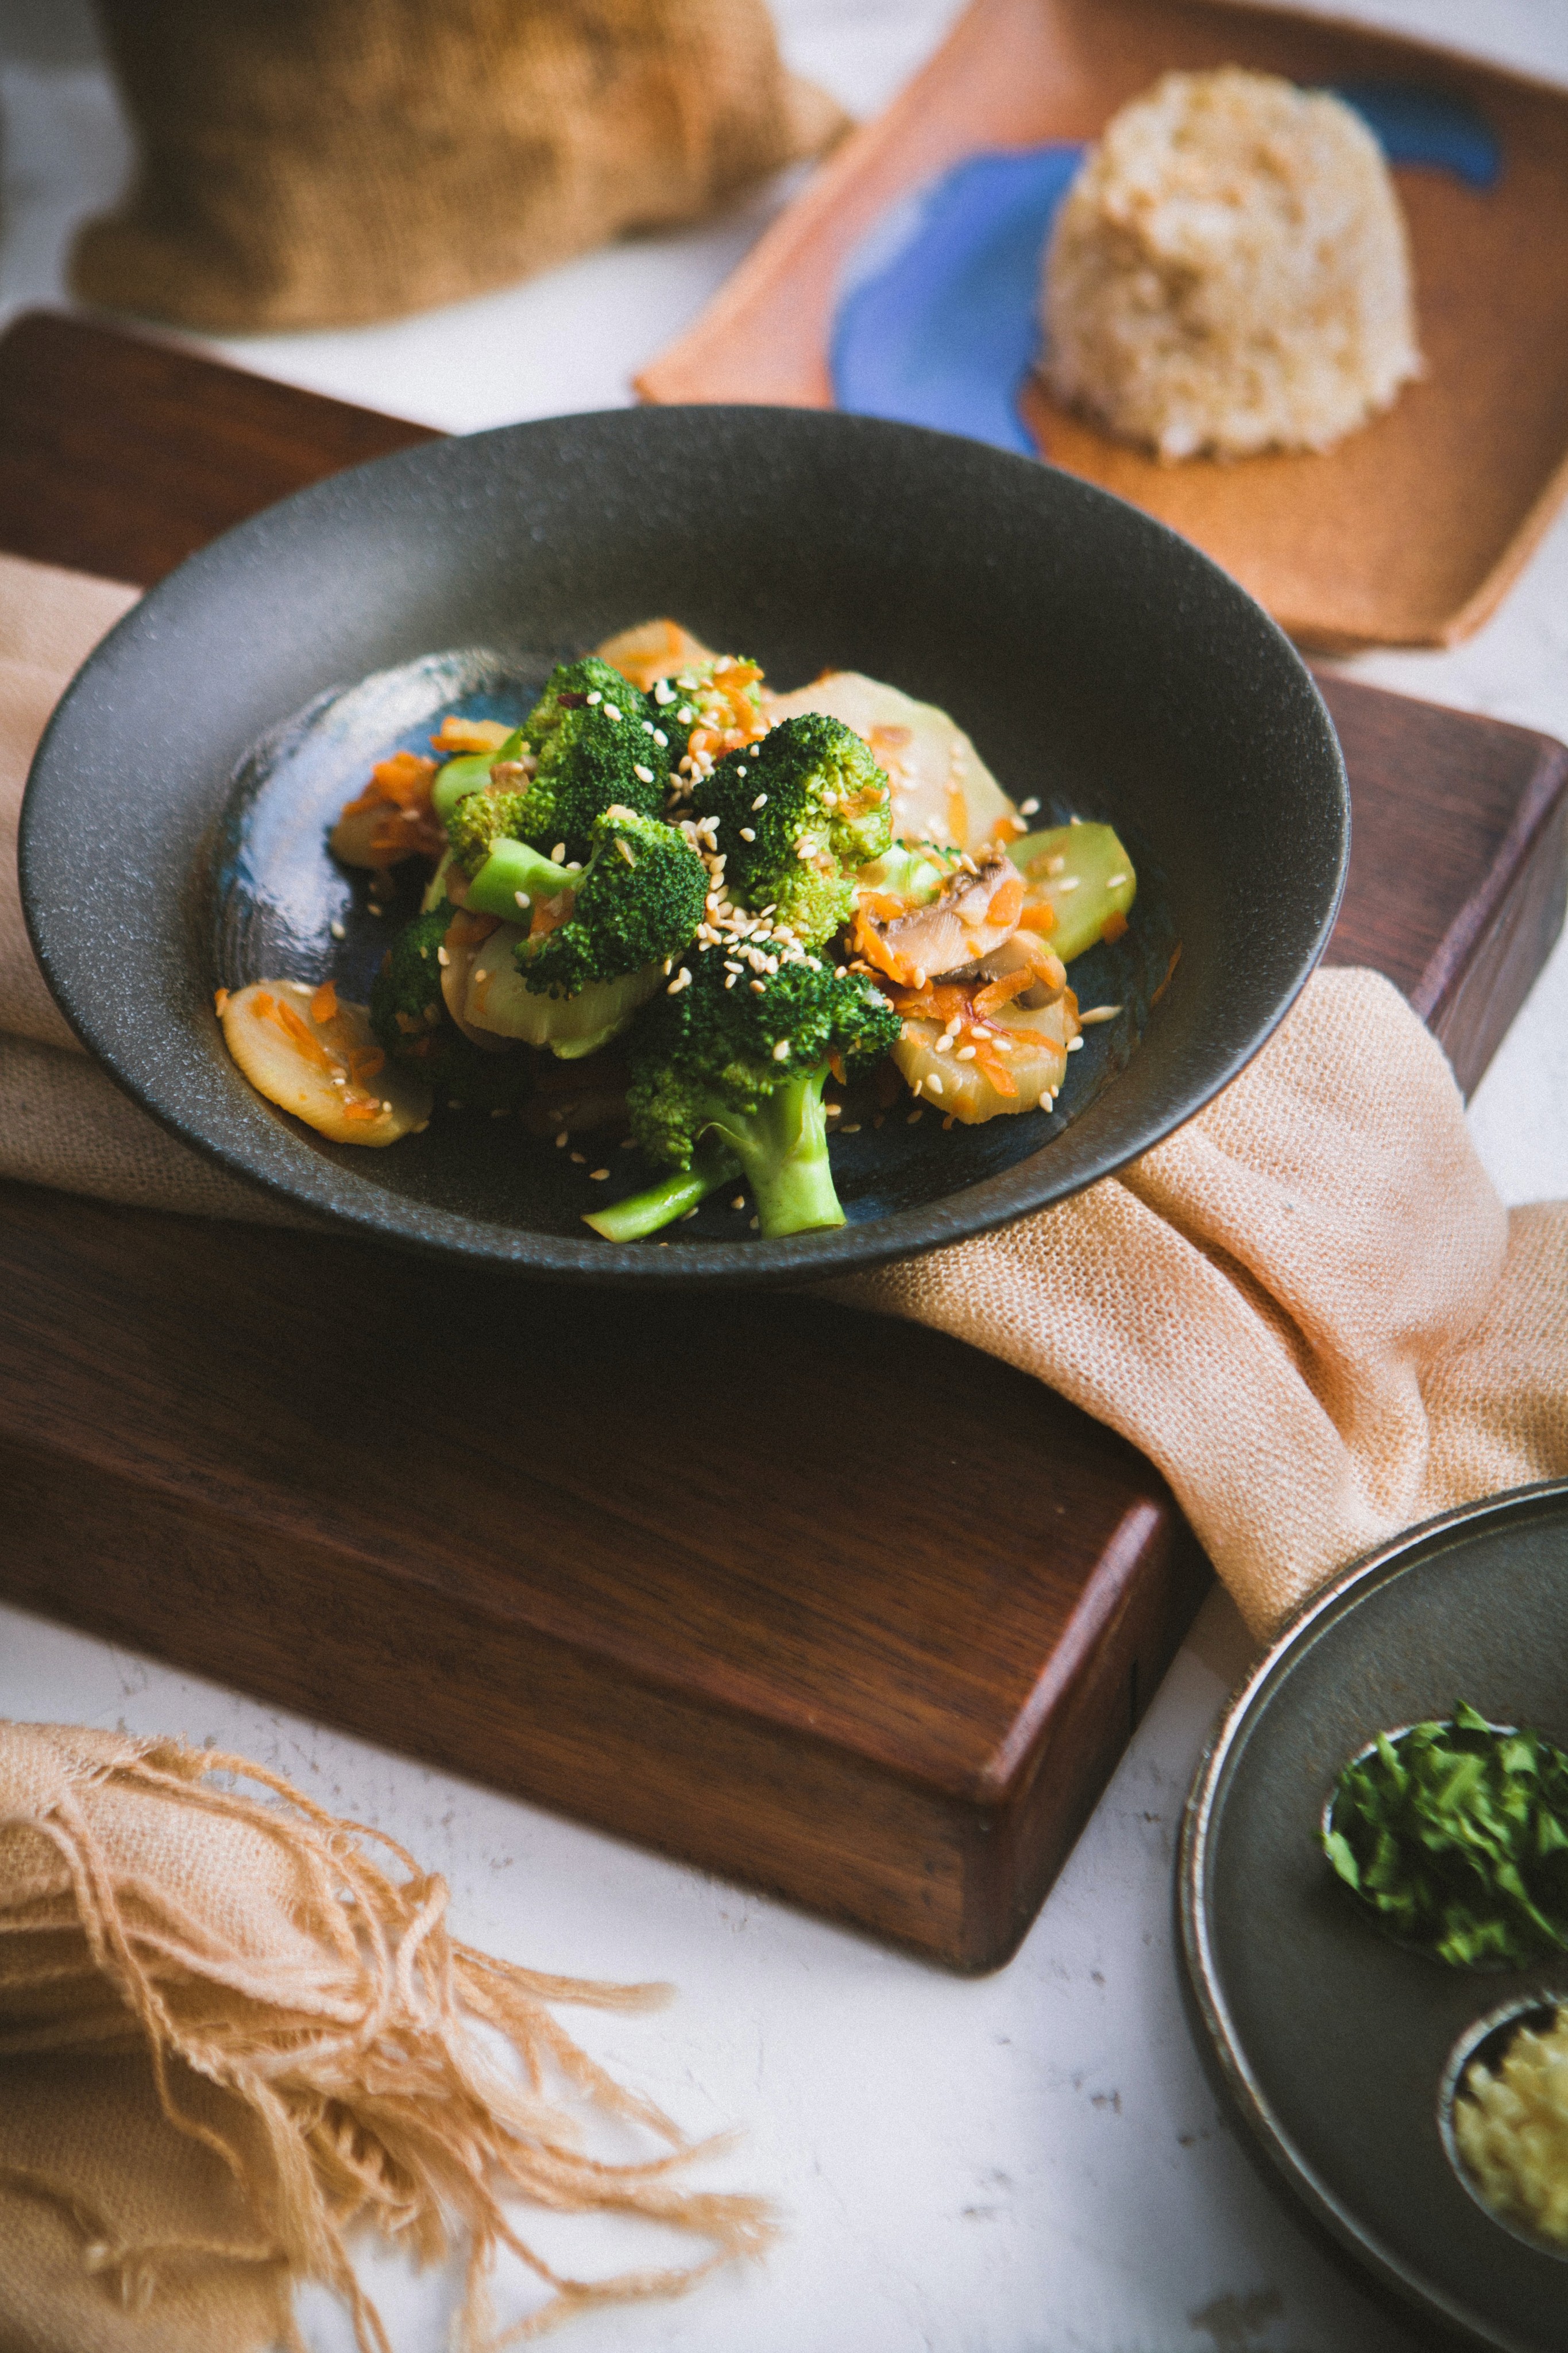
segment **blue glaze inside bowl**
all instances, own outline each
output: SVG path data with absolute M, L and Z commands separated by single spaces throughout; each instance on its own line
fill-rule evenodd
M 1018 413 L 1017 395 L 1040 356 L 1038 299 L 1042 258 L 1056 214 L 1087 150 L 1080 142 L 1051 142 L 1034 148 L 970 156 L 884 217 L 850 259 L 835 320 L 829 356 L 837 405 L 847 411 L 932 427 L 1033 457 L 1037 446 Z M 1476 111 L 1447 95 L 1397 83 L 1359 82 L 1339 86 L 1335 91 L 1369 123 L 1391 164 L 1445 170 L 1482 192 L 1495 185 L 1501 170 L 1500 142 Z

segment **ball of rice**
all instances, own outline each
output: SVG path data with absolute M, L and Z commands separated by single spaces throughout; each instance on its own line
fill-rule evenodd
M 1403 383 L 1420 373 L 1405 222 L 1374 136 L 1342 100 L 1272 76 L 1227 68 L 1204 73 L 1172 73 L 1114 116 L 1064 200 L 1045 264 L 1046 378 L 1056 396 L 1171 460 L 1207 452 L 1234 457 L 1272 448 L 1323 450 L 1392 403 Z

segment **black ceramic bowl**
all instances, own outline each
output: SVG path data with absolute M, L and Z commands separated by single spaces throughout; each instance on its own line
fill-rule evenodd
M 428 445 L 330 480 L 229 533 L 151 592 L 91 657 L 58 711 L 36 760 L 22 818 L 23 901 L 44 973 L 81 1039 L 138 1103 L 231 1169 L 364 1232 L 554 1275 L 689 1282 L 816 1278 L 961 1239 L 1075 1192 L 1166 1136 L 1228 1082 L 1268 1036 L 1320 955 L 1336 913 L 1349 842 L 1345 776 L 1331 723 L 1307 672 L 1279 629 L 1235 583 L 1179 536 L 1071 476 L 960 439 L 869 419 L 783 409 L 699 407 L 573 417 Z M 212 1008 L 217 981 L 333 976 L 359 995 L 388 928 L 324 849 L 324 819 L 393 742 L 468 689 L 526 679 L 540 660 L 666 611 L 711 642 L 754 654 L 781 688 L 833 667 L 865 670 L 951 711 L 1014 797 L 1115 821 L 1139 864 L 1141 889 L 1127 940 L 1073 968 L 1086 1002 L 1113 989 L 1129 1012 L 1077 1055 L 1058 1110 L 944 1133 L 934 1113 L 910 1126 L 904 1109 L 834 1147 L 845 1228 L 763 1243 L 721 1201 L 674 1229 L 668 1247 L 607 1245 L 581 1223 L 582 1210 L 632 1187 L 637 1158 L 610 1152 L 618 1183 L 605 1187 L 510 1122 L 449 1120 L 384 1152 L 331 1146 L 253 1092 L 227 1059 Z M 440 651 L 495 655 L 345 701 L 321 699 Z

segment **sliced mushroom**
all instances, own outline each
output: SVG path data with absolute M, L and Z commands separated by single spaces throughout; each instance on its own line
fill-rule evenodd
M 381 1147 L 426 1125 L 432 1111 L 432 1090 L 409 1066 L 389 1061 L 372 1030 L 367 1008 L 338 1000 L 331 986 L 315 990 L 297 981 L 257 982 L 235 992 L 219 992 L 220 1018 L 226 1045 L 238 1068 L 257 1091 L 335 1143 Z
M 884 923 L 863 910 L 857 922 L 856 941 L 866 959 L 902 985 L 921 987 L 924 978 L 969 967 L 1001 946 L 1013 934 L 1024 902 L 1025 883 L 1004 851 L 991 850 L 972 872 L 965 865 L 954 870 L 934 900 Z
M 1001 824 L 1008 834 L 1025 830 L 1011 804 L 963 732 L 940 708 L 916 701 L 897 689 L 857 672 L 831 672 L 791 694 L 767 697 L 765 708 L 769 723 L 806 712 L 822 712 L 841 720 L 865 739 L 892 784 L 893 835 L 978 850 Z

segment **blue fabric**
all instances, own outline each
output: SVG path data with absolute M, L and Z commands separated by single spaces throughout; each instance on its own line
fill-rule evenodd
M 1017 396 L 1037 358 L 1040 262 L 1056 212 L 1086 152 L 1080 143 L 1050 143 L 1030 149 L 978 154 L 955 166 L 878 224 L 851 259 L 837 311 L 828 355 L 836 402 L 842 410 L 928 426 L 1035 457 L 1037 448 L 1016 411 Z M 1502 165 L 1499 141 L 1479 115 L 1457 100 L 1405 85 L 1361 83 L 1336 90 L 1372 128 L 1391 162 L 1447 169 L 1478 189 L 1493 186 Z

